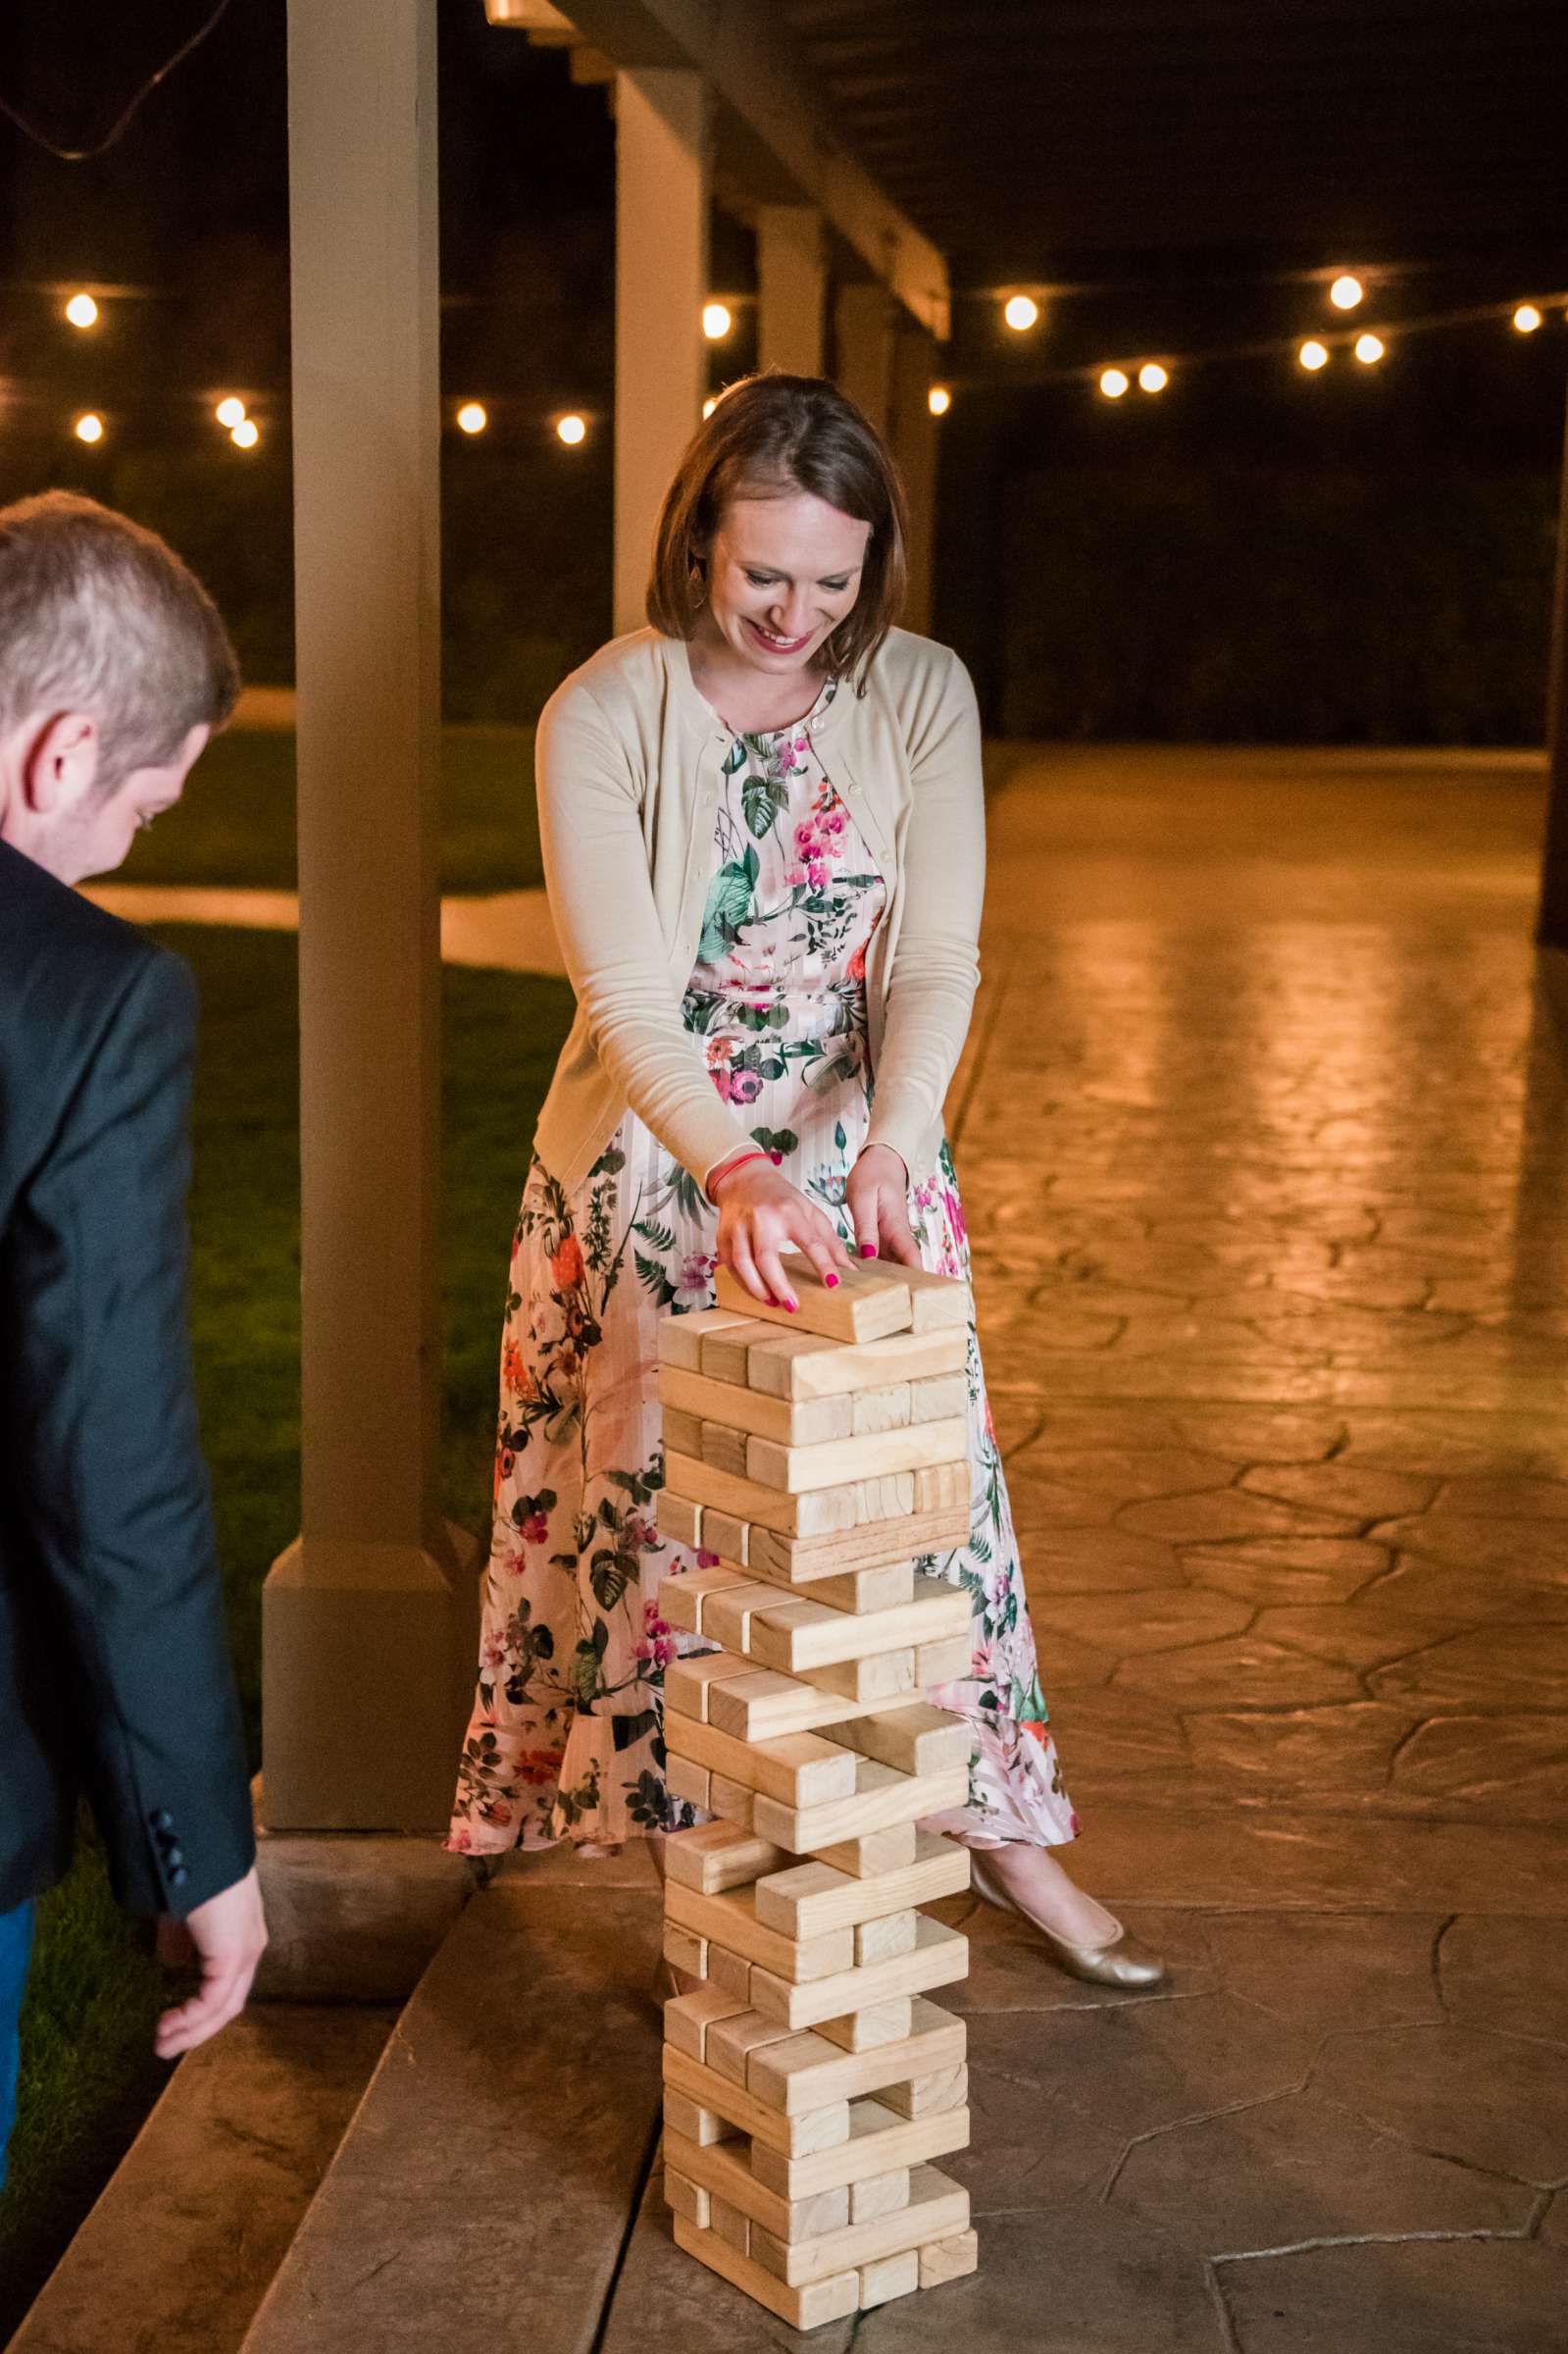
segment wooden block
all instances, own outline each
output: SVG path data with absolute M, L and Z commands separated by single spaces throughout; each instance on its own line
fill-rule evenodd
M 862 2310 L 868 2310 L 918 2290 L 919 2284 L 919 2251 L 911 2249 L 859 2268 L 859 2302 Z M 850 2219 L 855 2222 L 872 2219 L 857 2216 Z
M 876 1877 L 846 1876 L 820 1860 L 774 1870 L 756 1878 L 752 1891 L 757 1921 L 790 1937 L 809 1938 L 835 1927 L 853 1926 L 966 1891 L 971 1878 L 968 1849 L 937 1833 L 916 1832 L 912 1863 Z
M 710 2216 L 712 2232 L 721 2241 L 735 2251 L 743 2258 L 748 2253 L 750 2221 L 743 2211 L 710 2195 Z
M 666 1878 L 708 1895 L 748 1884 L 762 1876 L 782 1870 L 788 1859 L 768 1841 L 744 1833 L 729 1822 L 713 1822 L 669 1835 L 665 1842 L 664 1861 Z M 800 1933 L 811 1935 L 819 1933 L 813 1924 Z M 770 1919 L 769 1926 L 779 1926 L 778 1919 Z
M 858 2310 L 859 2275 L 856 2270 L 815 2280 L 797 2289 L 784 2284 L 711 2230 L 703 2231 L 678 2214 L 673 2223 L 674 2237 L 681 2248 L 796 2330 L 809 2330 L 851 2316 Z
M 886 2088 L 880 2097 L 885 2104 L 909 2120 L 921 2120 L 967 2111 L 969 2082 L 967 2064 L 960 2064 Z M 965 2146 L 955 2142 L 952 2147 Z
M 707 1951 L 705 1941 L 691 1935 L 675 1924 L 667 1922 L 664 1927 L 662 1948 L 664 1959 L 675 1968 L 700 1977 L 707 1976 Z
M 812 1446 L 787 1446 L 758 1435 L 745 1438 L 741 1469 L 750 1479 L 792 1493 L 829 1489 L 853 1481 L 879 1480 L 900 1472 L 915 1472 L 917 1502 L 928 1471 L 962 1461 L 968 1488 L 967 1424 L 962 1418 L 951 1418 L 916 1427 L 890 1428 L 865 1436 L 838 1439 Z M 707 1453 L 708 1425 L 704 1425 L 704 1459 L 711 1459 Z M 936 1509 L 933 1502 L 920 1509 Z
M 754 2261 L 793 2287 L 835 2275 L 846 2264 L 860 2266 L 932 2240 L 954 2237 L 969 2228 L 969 2194 L 933 2166 L 923 2166 L 912 2175 L 910 2204 L 905 2209 L 863 2225 L 851 2226 L 812 2240 L 786 2242 L 753 2224 L 750 2252 Z
M 708 1507 L 704 1514 L 703 1524 L 707 1550 L 719 1555 L 726 1564 L 747 1566 L 749 1558 L 750 1523 Z
M 700 1545 L 700 1508 L 688 1499 L 663 1489 L 655 1500 L 655 1517 L 660 1535 L 668 1540 L 695 1549 Z
M 839 1873 L 854 1878 L 879 1879 L 912 1866 L 916 1855 L 916 1827 L 912 1821 L 846 1841 L 829 1843 L 819 1851 L 820 1859 Z
M 748 1575 L 735 1576 L 732 1573 L 728 1586 L 705 1593 L 700 1604 L 701 1631 L 727 1651 L 743 1658 L 748 1656 L 751 1620 L 755 1611 L 779 1608 L 779 1591 L 771 1582 Z
M 847 2186 L 825 2187 L 796 2200 L 787 2199 L 758 2180 L 735 2146 L 698 2144 L 666 2132 L 666 2162 L 734 2209 L 787 2242 L 809 2239 L 845 2227 L 850 2220 L 850 2193 Z
M 967 1330 L 945 1329 L 921 1333 L 905 1332 L 862 1345 L 834 1346 L 809 1333 L 782 1332 L 754 1341 L 746 1353 L 746 1375 L 751 1387 L 766 1394 L 799 1400 L 887 1387 L 896 1383 L 964 1370 L 967 1359 Z
M 709 1335 L 747 1320 L 729 1309 L 717 1307 L 662 1317 L 658 1325 L 658 1353 L 660 1365 L 695 1369 L 699 1360 L 702 1342 Z
M 661 1495 L 677 1494 L 702 1506 L 715 1506 L 722 1511 L 783 1533 L 819 1536 L 856 1526 L 862 1510 L 859 1488 L 855 1483 L 794 1495 L 729 1473 L 668 1449 L 665 1458 L 666 1488 Z
M 855 1487 L 856 1526 L 879 1525 L 888 1521 L 902 1534 L 900 1523 L 913 1513 L 919 1474 L 909 1470 L 902 1470 L 859 1480 Z
M 881 2216 L 896 2212 L 910 2204 L 911 2173 L 908 2167 L 869 2177 L 849 2187 L 849 2222 L 856 2223 L 872 2221 Z
M 749 2009 L 752 1966 L 745 1958 L 707 1941 L 707 1973 L 710 1981 L 728 1996 Z
M 861 1715 L 908 1705 L 914 1687 L 862 1701 L 819 1687 L 818 1682 L 782 1675 L 777 1670 L 757 1669 L 751 1676 L 737 1677 L 716 1686 L 710 1705 L 710 1721 L 740 1739 L 763 1739 L 789 1732 L 833 1728 Z M 868 1663 L 855 1663 L 852 1669 L 813 1670 L 813 1676 L 841 1677 Z
M 747 1582 L 731 1570 L 708 1567 L 666 1576 L 659 1585 L 658 1604 L 661 1614 L 670 1625 L 693 1633 L 701 1633 L 703 1611 L 710 1600 Z
M 915 1672 L 917 1688 L 923 1692 L 932 1686 L 969 1680 L 973 1674 L 974 1653 L 972 1636 L 968 1633 L 934 1643 L 916 1646 Z
M 810 1586 L 824 1577 L 951 1552 L 967 1544 L 971 1527 L 966 1508 L 936 1514 L 912 1514 L 905 1518 L 834 1532 L 822 1537 L 805 1538 L 767 1528 L 753 1528 L 748 1563 L 757 1573 L 780 1577 L 798 1587 Z
M 709 2192 L 677 2174 L 666 2164 L 663 2173 L 664 2196 L 672 2211 L 699 2227 L 708 2227 L 710 2220 Z
M 707 2031 L 712 2024 L 734 2016 L 740 2007 L 733 1998 L 711 1986 L 706 1985 L 690 1993 L 668 2000 L 663 2007 L 665 2040 L 698 2062 L 704 2060 Z
M 724 2138 L 736 2138 L 736 2128 L 728 2121 L 705 2109 L 683 2094 L 667 2089 L 664 2100 L 665 2124 L 694 2143 L 715 2145 Z
M 911 1909 L 892 1913 L 857 1925 L 852 1932 L 854 1947 L 853 1967 L 862 1967 L 914 1950 L 917 1943 L 918 1913 Z
M 911 1702 L 916 1694 L 916 1648 L 912 1646 L 828 1666 L 802 1669 L 799 1680 L 826 1695 L 853 1704 L 856 1714 Z
M 668 2045 L 661 2056 L 665 2087 L 683 2091 L 701 2106 L 709 2106 L 751 2138 L 753 2164 L 760 2146 L 787 2157 L 804 2157 L 843 2143 L 849 2138 L 849 2110 L 846 2097 L 834 2098 L 814 2108 L 799 2108 L 789 2112 L 757 2098 L 748 2088 L 736 2085 Z M 818 2037 L 784 2039 L 791 2048 L 805 2043 L 842 2065 L 842 2058 Z
M 749 1347 L 756 1341 L 768 1337 L 773 1327 L 755 1317 L 744 1314 L 733 1314 L 729 1324 L 704 1335 L 698 1365 L 683 1369 L 699 1371 L 704 1378 L 738 1386 L 746 1384 Z
M 898 1278 L 907 1284 L 911 1295 L 912 1330 L 923 1333 L 938 1330 L 964 1330 L 967 1339 L 967 1326 L 971 1318 L 970 1287 L 963 1279 L 900 1265 L 897 1269 Z
M 665 1918 L 752 1962 L 760 1963 L 775 1974 L 799 1983 L 855 1967 L 856 1930 L 845 1927 L 809 1940 L 796 1940 L 757 1923 L 753 1892 L 750 1888 L 710 1896 L 667 1880 L 665 1895 Z
M 876 1389 L 844 1394 L 842 1400 L 821 1401 L 825 1405 L 842 1403 L 849 1410 L 850 1428 L 847 1434 L 835 1431 L 825 1434 L 831 1437 L 848 1435 L 859 1437 L 905 1427 L 913 1420 L 912 1385 L 906 1381 Z M 789 1443 L 796 1445 L 819 1443 L 793 1434 Z M 796 1411 L 808 1411 L 808 1402 L 803 1402 Z
M 762 1664 L 792 1673 L 868 1657 L 898 1648 L 942 1640 L 970 1630 L 973 1606 L 967 1591 L 934 1575 L 920 1572 L 916 1579 L 916 1599 L 893 1610 L 857 1615 L 806 1600 L 779 1601 L 775 1594 L 749 1624 L 745 1641 L 749 1655 Z M 704 1632 L 711 1604 L 703 1602 Z
M 973 1471 L 965 1451 L 961 1458 L 936 1461 L 915 1471 L 913 1510 L 922 1514 L 968 1509 L 972 1497 Z M 916 1427 L 943 1434 L 943 1454 L 947 1453 L 950 1443 L 948 1436 L 955 1426 L 950 1420 Z
M 725 2019 L 712 2021 L 707 2033 L 704 2064 L 714 2074 L 741 2087 L 746 2087 L 749 2055 L 759 2048 L 784 2039 L 788 2028 L 749 2007 Z
M 695 1717 L 672 1714 L 665 1718 L 668 1754 L 686 1757 L 718 1773 L 793 1808 L 811 1807 L 841 1798 L 854 1797 L 860 1763 L 855 1752 L 816 1734 L 789 1735 L 753 1743 L 741 1742 Z
M 787 2117 L 814 2113 L 839 2101 L 856 2099 L 958 2064 L 966 2056 L 967 2030 L 964 2021 L 922 1997 L 913 2004 L 913 2030 L 907 2042 L 859 2055 L 844 2054 L 813 2031 L 758 2047 L 748 2058 L 746 2087 L 765 2115 L 781 2110 Z M 805 2155 L 771 2131 L 760 2137 L 789 2156 Z M 666 2053 L 666 2080 L 670 2080 L 671 2063 L 687 2072 L 694 2066 L 683 2056 Z M 698 2098 L 706 2098 L 702 2081 L 682 2083 Z M 850 2134 L 847 2119 L 841 2140 Z M 757 2134 L 755 2124 L 743 2127 Z
M 966 1767 L 971 1764 L 973 1737 L 968 1719 L 918 1701 L 908 1706 L 850 1720 L 835 1728 L 834 1741 L 903 1772 L 922 1774 Z
M 960 1371 L 924 1378 L 911 1384 L 911 1421 L 918 1426 L 950 1417 L 967 1417 L 969 1402 L 967 1372 Z
M 742 1657 L 737 1659 L 724 1652 L 672 1662 L 665 1671 L 664 1690 L 667 1710 L 706 1722 L 710 1720 L 711 1691 L 715 1683 L 747 1674 L 749 1663 Z
M 699 1417 L 666 1406 L 661 1415 L 661 1436 L 665 1447 L 689 1454 L 700 1454 L 702 1446 L 701 1432 L 702 1426 Z M 667 1528 L 664 1533 L 671 1533 Z
M 918 2252 L 920 2289 L 932 2288 L 976 2272 L 978 2268 L 978 2234 L 971 2228 L 947 2238 L 924 2243 Z
M 668 1369 L 659 1376 L 659 1395 L 668 1435 L 670 1412 L 675 1409 L 699 1426 L 706 1419 L 788 1445 L 807 1445 L 851 1436 L 859 1401 L 846 1392 L 820 1399 L 793 1400 L 772 1396 L 738 1382 L 711 1380 L 704 1375 Z M 683 1447 L 682 1452 L 695 1453 L 696 1448 Z
M 697 1423 L 699 1441 L 696 1449 L 683 1451 L 698 1454 L 704 1463 L 734 1476 L 745 1477 L 747 1472 L 747 1449 L 750 1442 L 746 1433 L 717 1421 L 707 1420 Z
M 666 1778 L 667 1787 L 671 1795 L 705 1811 L 711 1807 L 711 1778 L 707 1769 L 684 1760 L 671 1759 L 667 1761 Z
M 730 1266 L 720 1266 L 715 1280 L 718 1305 L 768 1322 L 844 1342 L 864 1343 L 910 1327 L 912 1313 L 909 1288 L 897 1272 L 872 1272 L 858 1268 L 840 1273 L 835 1285 L 829 1289 L 811 1261 L 798 1253 L 781 1254 L 781 1264 L 797 1305 L 792 1310 L 756 1301 Z
M 831 2147 L 791 2157 L 767 2144 L 753 2142 L 750 2159 L 754 2174 L 781 2194 L 793 2199 L 830 2184 L 855 2185 L 968 2147 L 970 2122 L 966 2111 L 912 2121 L 902 2119 L 886 2105 L 887 2095 L 852 2101 L 849 2110 L 849 2130 L 846 2138 Z
M 811 1586 L 809 1598 L 830 1607 L 860 1615 L 903 1606 L 914 1599 L 916 1574 L 911 1561 L 852 1571 L 819 1580 Z
M 818 2022 L 818 2030 L 830 2041 L 850 2052 L 861 2053 L 907 2040 L 912 2027 L 912 2005 L 908 1996 L 868 2005 L 837 2019 Z
M 751 1969 L 750 1997 L 754 2009 L 797 2031 L 831 2021 L 840 2024 L 876 2006 L 962 1979 L 968 1971 L 968 1940 L 960 1931 L 922 1915 L 913 1950 L 879 1963 L 801 1984 L 793 1984 L 761 1967 Z M 878 2040 L 905 2041 L 913 2026 L 900 2032 Z
M 715 1772 L 710 1775 L 708 1804 L 711 1811 L 748 1833 L 755 1830 L 755 1794 L 751 1788 Z

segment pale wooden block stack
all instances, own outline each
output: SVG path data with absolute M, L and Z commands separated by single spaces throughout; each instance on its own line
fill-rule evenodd
M 762 1307 L 722 1269 L 716 1309 L 664 1320 L 659 1343 L 667 1476 L 658 1513 L 664 1533 L 719 1557 L 718 1566 L 665 1580 L 659 1603 L 666 1620 L 724 1647 L 667 1670 L 665 1727 L 670 1787 L 720 1818 L 667 1842 L 665 1955 L 703 1985 L 666 2005 L 664 2179 L 678 2243 L 792 2327 L 807 2329 L 976 2269 L 967 2193 L 933 2163 L 969 2143 L 965 2024 L 928 1997 L 967 1973 L 967 1940 L 917 1910 L 969 1885 L 968 1852 L 915 1823 L 966 1800 L 971 1740 L 966 1720 L 926 1704 L 924 1687 L 967 1675 L 971 1659 L 969 1595 L 913 1567 L 916 1557 L 958 1547 L 968 1535 L 967 1295 L 961 1283 L 899 1267 L 859 1268 L 829 1291 L 805 1260 L 789 1260 L 798 1312 Z

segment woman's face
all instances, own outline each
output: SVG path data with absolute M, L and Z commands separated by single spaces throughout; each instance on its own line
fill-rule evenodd
M 857 601 L 871 527 L 810 493 L 798 489 L 782 495 L 733 499 L 725 510 L 706 559 L 710 623 L 728 646 L 752 667 L 777 676 L 805 668 Z

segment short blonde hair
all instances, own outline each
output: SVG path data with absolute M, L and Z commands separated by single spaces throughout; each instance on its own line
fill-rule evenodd
M 664 501 L 656 533 L 646 609 L 649 623 L 667 637 L 690 639 L 707 596 L 702 565 L 727 504 L 735 497 L 781 495 L 802 489 L 871 527 L 856 603 L 819 651 L 818 666 L 837 676 L 854 678 L 863 693 L 866 673 L 898 615 L 906 588 L 907 507 L 897 469 L 883 438 L 862 412 L 827 380 L 769 373 L 742 380 L 726 391 L 690 442 Z
M 238 661 L 213 600 L 189 570 L 159 536 L 86 496 L 54 490 L 0 508 L 0 729 L 8 731 L 36 710 L 82 711 L 96 719 L 100 737 L 98 793 L 106 796 L 138 768 L 165 766 L 176 758 L 193 727 L 219 728 L 231 713 L 239 689 Z

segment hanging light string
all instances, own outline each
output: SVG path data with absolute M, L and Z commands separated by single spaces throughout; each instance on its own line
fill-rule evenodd
M 80 148 L 67 148 L 57 143 L 0 91 L 0 113 L 28 139 L 56 159 L 68 163 L 90 162 L 110 150 L 124 134 L 148 97 L 210 36 L 228 10 L 231 0 L 218 0 L 218 5 L 193 33 L 161 66 L 138 86 L 119 117 L 115 119 L 107 132 L 93 144 Z

